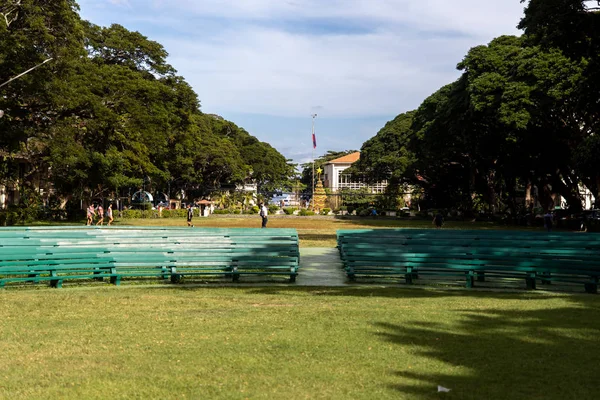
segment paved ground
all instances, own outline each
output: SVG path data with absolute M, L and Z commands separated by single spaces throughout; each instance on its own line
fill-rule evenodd
M 339 256 L 339 251 L 335 248 L 300 248 L 300 267 L 299 274 L 297 278 L 296 285 L 303 286 L 342 286 L 346 285 L 347 281 Z

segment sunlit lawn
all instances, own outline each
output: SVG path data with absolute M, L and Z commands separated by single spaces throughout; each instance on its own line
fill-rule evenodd
M 0 398 L 15 399 L 65 398 L 70 399 L 157 398 L 242 399 L 596 399 L 600 336 L 600 299 L 596 296 L 551 295 L 535 293 L 517 294 L 370 288 L 325 289 L 276 287 L 268 288 L 194 288 L 174 287 L 138 288 L 130 287 L 0 290 Z M 437 393 L 437 385 L 452 389 L 449 393 Z
M 348 219 L 297 217 L 283 217 L 271 216 L 267 227 L 274 228 L 293 228 L 298 230 L 301 247 L 336 247 L 336 230 L 341 229 L 382 228 L 390 227 L 423 228 L 433 228 L 430 220 L 415 220 L 380 218 L 356 218 Z M 260 216 L 246 216 L 234 218 L 215 217 L 203 218 L 194 218 L 193 222 L 196 228 L 206 227 L 259 228 L 261 223 Z M 115 225 L 162 226 L 187 226 L 185 219 L 132 219 L 127 220 L 117 220 Z M 491 223 L 479 222 L 468 222 L 448 221 L 445 225 L 445 229 L 506 229 L 507 227 Z

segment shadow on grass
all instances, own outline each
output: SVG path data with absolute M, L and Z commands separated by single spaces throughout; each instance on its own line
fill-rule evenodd
M 502 309 L 447 311 L 460 314 L 453 317 L 454 323 L 417 322 L 400 325 L 385 323 L 376 324 L 381 339 L 398 346 L 416 348 L 416 354 L 440 365 L 444 365 L 443 371 L 414 372 L 407 368 L 391 372 L 399 382 L 392 387 L 410 398 L 419 399 L 441 398 L 436 391 L 438 384 L 453 390 L 443 394 L 445 398 L 468 399 L 596 399 L 597 369 L 600 358 L 598 351 L 600 332 L 600 302 L 594 297 L 575 296 L 573 300 L 580 304 L 571 307 L 530 310 L 512 310 Z
M 507 291 L 499 290 L 482 290 L 427 288 L 401 287 L 383 287 L 375 285 L 371 286 L 322 287 L 314 286 L 287 286 L 265 287 L 245 287 L 253 293 L 260 294 L 279 295 L 294 294 L 300 292 L 305 292 L 317 296 L 355 297 L 359 298 L 366 297 L 371 298 L 375 297 L 399 299 L 408 298 L 425 299 L 455 298 L 462 297 L 468 299 L 478 298 L 485 299 L 512 300 L 534 300 L 541 301 L 552 298 L 564 298 L 573 303 L 582 305 L 593 304 L 600 308 L 600 297 L 589 294 L 573 294 L 540 292 L 520 290 Z
M 400 228 L 404 228 L 435 229 L 431 220 L 427 219 L 409 218 L 379 217 L 335 216 L 336 223 L 351 225 L 356 225 L 375 228 L 379 227 Z M 474 221 L 451 221 L 445 221 L 444 229 L 458 229 L 462 230 L 466 229 L 501 230 L 542 230 L 538 227 L 529 227 L 503 224 L 496 222 Z

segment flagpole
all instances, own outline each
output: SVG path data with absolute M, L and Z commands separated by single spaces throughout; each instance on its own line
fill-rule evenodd
M 313 142 L 312 151 L 312 195 L 311 200 L 312 206 L 312 210 L 314 210 L 314 201 L 315 183 L 314 178 L 315 166 L 314 149 L 315 151 L 314 133 L 315 135 L 314 125 L 317 114 L 312 114 L 312 132 L 311 141 Z

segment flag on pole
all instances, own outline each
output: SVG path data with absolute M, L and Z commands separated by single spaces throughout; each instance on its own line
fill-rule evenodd
M 316 136 L 314 132 L 312 134 L 313 148 L 314 150 L 317 146 L 316 139 Z

